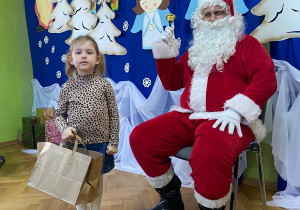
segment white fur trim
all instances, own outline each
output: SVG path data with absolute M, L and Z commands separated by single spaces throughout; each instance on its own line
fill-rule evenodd
M 202 112 L 206 111 L 206 93 L 208 78 L 208 76 L 202 76 L 200 72 L 196 69 L 193 76 L 191 83 L 191 87 L 190 100 L 189 104 L 192 109 L 197 112 Z
M 198 203 L 205 207 L 213 209 L 218 208 L 219 208 L 226 205 L 227 201 L 230 199 L 231 195 L 232 183 L 230 186 L 229 192 L 223 197 L 217 200 L 210 200 L 205 198 L 198 193 L 194 189 L 194 195 Z
M 152 47 L 153 57 L 156 59 L 166 59 L 176 57 L 179 55 L 179 44 L 178 40 L 173 40 L 172 44 L 170 45 L 166 44 L 165 42 L 161 40 L 158 40 L 154 42 Z
M 164 174 L 160 176 L 154 177 L 152 177 L 146 176 L 146 180 L 149 182 L 152 187 L 157 188 L 161 188 L 165 186 L 170 182 L 174 175 L 174 169 L 172 165 L 171 165 L 167 172 Z
M 248 125 L 252 131 L 257 141 L 259 141 L 259 142 L 263 140 L 266 136 L 266 129 L 264 125 L 260 119 L 258 119 L 254 121 L 249 124 Z
M 242 94 L 237 94 L 232 98 L 226 101 L 224 107 L 224 109 L 232 108 L 233 109 L 240 113 L 243 117 L 245 117 L 248 122 L 250 123 L 254 121 L 255 120 L 257 120 L 261 113 L 261 110 L 259 106 L 252 100 L 246 96 Z
M 193 111 L 189 109 L 182 108 L 181 106 L 172 106 L 170 110 L 171 111 L 177 111 L 183 113 L 193 113 Z
M 218 119 L 218 116 L 223 112 L 196 112 L 192 114 L 189 117 L 189 119 L 193 120 L 198 119 L 207 119 L 211 120 L 214 119 Z

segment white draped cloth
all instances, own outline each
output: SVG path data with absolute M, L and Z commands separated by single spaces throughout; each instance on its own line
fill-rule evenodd
M 133 83 L 129 81 L 123 81 L 116 83 L 108 77 L 107 79 L 111 84 L 115 92 L 120 118 L 120 126 L 119 145 L 118 152 L 115 156 L 116 169 L 139 174 L 146 175 L 137 162 L 131 150 L 129 142 L 129 136 L 134 127 L 141 123 L 167 112 L 170 111 L 171 107 L 180 103 L 180 97 L 183 91 L 184 90 L 172 91 L 166 91 L 163 87 L 159 78 L 157 77 L 150 95 L 147 100 Z M 42 87 L 35 78 L 32 83 L 34 91 L 34 96 L 33 115 L 35 115 L 35 108 L 48 107 L 52 107 L 56 108 L 60 89 L 58 83 L 48 87 Z M 181 180 L 184 187 L 193 188 L 193 181 L 190 175 L 191 173 L 191 168 L 188 162 L 177 158 L 171 157 L 175 172 Z M 247 166 L 246 154 L 244 152 L 240 160 L 239 175 L 241 175 Z
M 60 88 L 59 84 L 56 83 L 50 86 L 44 87 L 42 87 L 37 79 L 33 79 L 31 82 L 33 87 L 33 101 L 32 112 L 32 116 L 36 116 L 36 108 L 45 108 L 50 107 L 57 108 L 57 104 L 60 90 Z
M 300 93 L 299 95 L 300 87 L 300 71 L 292 66 L 287 61 L 282 61 L 274 60 L 275 67 L 278 85 L 278 90 L 271 99 L 274 110 L 274 116 L 272 136 L 272 140 L 270 143 L 272 147 L 272 152 L 274 156 L 274 164 L 278 172 L 283 179 L 287 181 L 287 188 L 283 191 L 277 192 L 273 197 L 273 201 L 268 202 L 267 205 L 282 207 L 287 209 L 300 210 L 300 131 Z M 268 118 L 272 120 L 272 117 Z

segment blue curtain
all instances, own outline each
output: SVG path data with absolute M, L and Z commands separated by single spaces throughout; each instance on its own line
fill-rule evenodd
M 157 75 L 155 61 L 153 58 L 151 50 L 142 50 L 142 38 L 141 31 L 135 34 L 130 32 L 136 16 L 132 9 L 136 6 L 136 0 L 119 0 L 119 10 L 115 11 L 116 17 L 111 22 L 122 32 L 120 36 L 114 38 L 118 43 L 127 49 L 127 54 L 122 56 L 113 56 L 105 55 L 107 70 L 106 75 L 116 82 L 123 81 L 132 81 L 136 86 L 147 99 L 151 91 Z M 61 60 L 62 55 L 67 53 L 69 46 L 64 41 L 69 38 L 71 34 L 71 30 L 61 33 L 50 33 L 46 30 L 39 32 L 36 31 L 38 24 L 38 20 L 34 10 L 35 0 L 26 0 L 25 5 L 28 30 L 32 60 L 34 78 L 38 80 L 43 87 L 51 85 L 55 83 L 62 84 L 68 79 L 64 72 L 64 64 Z M 176 37 L 181 39 L 182 45 L 180 49 L 180 55 L 187 50 L 192 37 L 192 31 L 190 27 L 190 21 L 185 19 L 185 17 L 190 1 L 186 0 L 171 0 L 169 10 L 176 15 L 175 26 L 175 33 Z M 246 31 L 247 35 L 259 25 L 261 17 L 257 17 L 248 12 L 245 17 L 247 27 Z M 245 3 L 249 10 L 259 2 L 259 0 L 246 0 Z M 149 78 L 151 81 L 151 87 L 143 87 L 143 78 Z M 123 23 L 128 20 L 129 26 L 127 31 L 123 31 Z M 128 62 L 130 68 L 128 73 L 123 69 Z M 60 78 L 56 77 L 57 70 L 62 73 Z M 45 60 L 48 56 L 49 62 L 47 66 Z M 48 41 L 44 42 L 45 37 L 48 37 Z M 40 48 L 38 42 L 43 42 Z M 51 51 L 54 45 L 55 51 Z M 67 1 L 71 4 L 71 0 Z M 98 11 L 99 6 L 96 7 Z

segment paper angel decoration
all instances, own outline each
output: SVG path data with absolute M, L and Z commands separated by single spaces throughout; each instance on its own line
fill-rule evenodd
M 161 37 L 163 30 L 163 26 L 168 26 L 168 22 L 166 19 L 166 15 L 170 13 L 168 7 L 170 3 L 170 0 L 162 0 L 160 4 L 158 4 L 153 0 L 136 0 L 136 7 L 133 8 L 133 10 L 137 15 L 131 30 L 132 33 L 136 33 L 142 30 L 142 48 L 146 50 L 151 50 L 153 42 L 157 40 Z

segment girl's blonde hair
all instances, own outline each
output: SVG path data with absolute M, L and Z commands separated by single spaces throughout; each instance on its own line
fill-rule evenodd
M 75 39 L 71 42 L 69 50 L 66 56 L 65 67 L 65 71 L 66 73 L 69 78 L 73 78 L 77 71 L 76 67 L 70 63 L 68 57 L 71 56 L 74 49 L 74 46 L 78 44 L 82 44 L 89 41 L 91 42 L 95 49 L 98 57 L 99 56 L 100 56 L 100 60 L 99 64 L 96 64 L 94 70 L 95 73 L 100 76 L 104 76 L 105 74 L 105 60 L 104 55 L 100 52 L 97 44 L 95 40 L 91 37 L 87 35 L 83 36 L 80 36 Z

